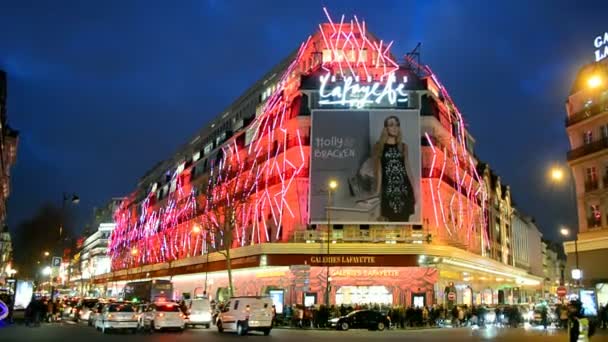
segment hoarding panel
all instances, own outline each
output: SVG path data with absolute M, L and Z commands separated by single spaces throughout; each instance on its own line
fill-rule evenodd
M 420 203 L 420 131 L 418 110 L 314 110 L 312 120 L 310 192 L 310 209 L 311 223 L 326 224 L 328 217 L 326 208 L 328 208 L 332 224 L 419 224 L 421 220 Z M 331 191 L 331 200 L 328 193 L 330 180 L 336 181 L 338 185 L 336 189 Z

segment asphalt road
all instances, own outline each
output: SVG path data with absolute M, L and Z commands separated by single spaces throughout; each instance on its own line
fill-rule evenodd
M 207 342 L 224 341 L 234 341 L 242 339 L 253 341 L 281 341 L 298 342 L 321 341 L 346 341 L 350 342 L 379 340 L 384 341 L 401 341 L 405 340 L 416 341 L 508 341 L 526 342 L 563 341 L 568 340 L 565 332 L 552 329 L 545 331 L 535 329 L 515 328 L 490 328 L 474 330 L 470 328 L 407 330 L 393 330 L 380 332 L 361 330 L 351 330 L 346 332 L 290 329 L 274 329 L 268 338 L 260 334 L 253 333 L 246 337 L 240 337 L 230 333 L 219 334 L 216 329 L 189 329 L 182 333 L 176 332 L 165 332 L 148 334 L 140 333 L 135 335 L 117 332 L 105 335 L 86 325 L 77 324 L 57 323 L 59 324 L 44 324 L 36 328 L 29 328 L 22 325 L 7 326 L 0 328 L 0 341 L 56 341 L 69 342 L 73 341 L 84 342 L 107 341 L 203 341 Z M 608 341 L 608 332 L 601 331 L 591 341 Z

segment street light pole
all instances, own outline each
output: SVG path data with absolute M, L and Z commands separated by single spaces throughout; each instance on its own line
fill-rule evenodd
M 327 226 L 328 230 L 327 241 L 327 249 L 326 272 L 326 284 L 325 303 L 328 308 L 329 306 L 330 298 L 330 264 L 329 259 L 332 234 L 331 220 L 330 207 L 332 199 L 332 191 L 336 189 L 338 185 L 335 180 L 330 180 L 328 184 L 328 189 L 327 212 Z

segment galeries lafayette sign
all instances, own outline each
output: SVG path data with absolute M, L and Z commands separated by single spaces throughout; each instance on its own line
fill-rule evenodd
M 595 58 L 596 62 L 604 59 L 608 57 L 608 31 L 603 34 L 598 36 L 594 39 L 594 47 L 596 48 L 595 53 Z
M 320 76 L 320 83 L 319 94 L 320 96 L 319 105 L 333 105 L 350 107 L 355 108 L 363 108 L 367 105 L 379 105 L 385 103 L 391 105 L 395 105 L 399 103 L 406 103 L 408 100 L 408 94 L 405 88 L 407 81 L 407 75 L 398 80 L 394 72 L 382 78 L 380 82 L 374 81 L 370 78 L 366 80 L 362 80 L 357 76 L 353 77 L 349 76 L 337 83 L 335 75 L 327 74 Z

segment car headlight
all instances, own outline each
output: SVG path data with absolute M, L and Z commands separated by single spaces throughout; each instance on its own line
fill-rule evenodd
M 330 319 L 329 322 L 332 323 L 337 323 L 339 320 L 339 318 L 332 318 L 334 319 Z

